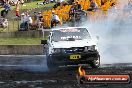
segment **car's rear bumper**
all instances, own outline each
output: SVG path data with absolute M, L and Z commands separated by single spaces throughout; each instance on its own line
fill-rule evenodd
M 62 65 L 74 65 L 83 64 L 87 64 L 92 61 L 97 60 L 98 60 L 99 55 L 98 51 L 93 51 L 89 52 L 80 53 L 70 54 L 54 54 L 50 55 L 50 58 L 52 58 L 52 61 L 57 64 Z M 81 58 L 77 59 L 70 59 L 70 55 L 77 55 L 75 54 L 81 55 Z

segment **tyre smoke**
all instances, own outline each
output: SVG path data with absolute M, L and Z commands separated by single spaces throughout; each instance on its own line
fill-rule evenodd
M 3 55 L 5 56 L 0 56 L 0 69 L 3 70 L 18 70 L 22 71 L 20 70 L 24 71 L 35 72 L 46 72 L 48 71 L 47 62 L 45 56 L 46 55 L 26 55 L 28 56 L 24 55 L 13 56 L 11 55 Z
M 132 49 L 132 29 L 132 15 L 130 11 L 126 10 L 123 9 L 127 2 L 126 0 L 120 0 L 116 10 L 114 7 L 109 10 L 107 15 L 106 17 L 102 16 L 101 19 L 94 21 L 95 22 L 84 21 L 82 26 L 84 26 L 88 28 L 93 36 L 99 36 L 99 49 L 101 57 L 101 64 L 105 64 L 120 63 L 132 63 L 132 53 L 131 55 Z

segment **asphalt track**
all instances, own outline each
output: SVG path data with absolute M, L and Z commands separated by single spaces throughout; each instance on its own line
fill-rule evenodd
M 7 55 L 9 56 L 0 56 L 0 88 L 130 88 L 132 87 L 132 83 L 113 84 L 87 84 L 79 85 L 76 80 L 77 68 L 71 69 L 73 68 L 63 69 L 62 69 L 56 72 L 50 72 L 47 67 L 46 60 L 44 55 L 38 56 L 17 56 L 11 55 L 13 56 Z M 95 69 L 87 68 L 86 71 L 87 74 L 130 74 L 131 77 L 132 75 L 132 63 L 118 63 L 114 64 L 103 64 L 102 63 L 101 68 Z

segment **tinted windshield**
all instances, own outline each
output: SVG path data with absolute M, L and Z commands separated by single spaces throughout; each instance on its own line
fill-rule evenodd
M 52 41 L 68 41 L 69 38 L 74 38 L 75 40 L 79 40 L 86 39 L 90 38 L 90 35 L 86 28 L 73 28 L 71 29 L 66 29 L 54 30 L 53 33 L 52 37 Z

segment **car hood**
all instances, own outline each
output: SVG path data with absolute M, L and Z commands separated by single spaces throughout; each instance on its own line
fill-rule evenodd
M 54 48 L 65 48 L 78 47 L 82 47 L 96 45 L 97 43 L 98 42 L 91 39 L 88 40 L 82 40 L 68 41 L 64 41 L 52 42 L 53 49 Z

